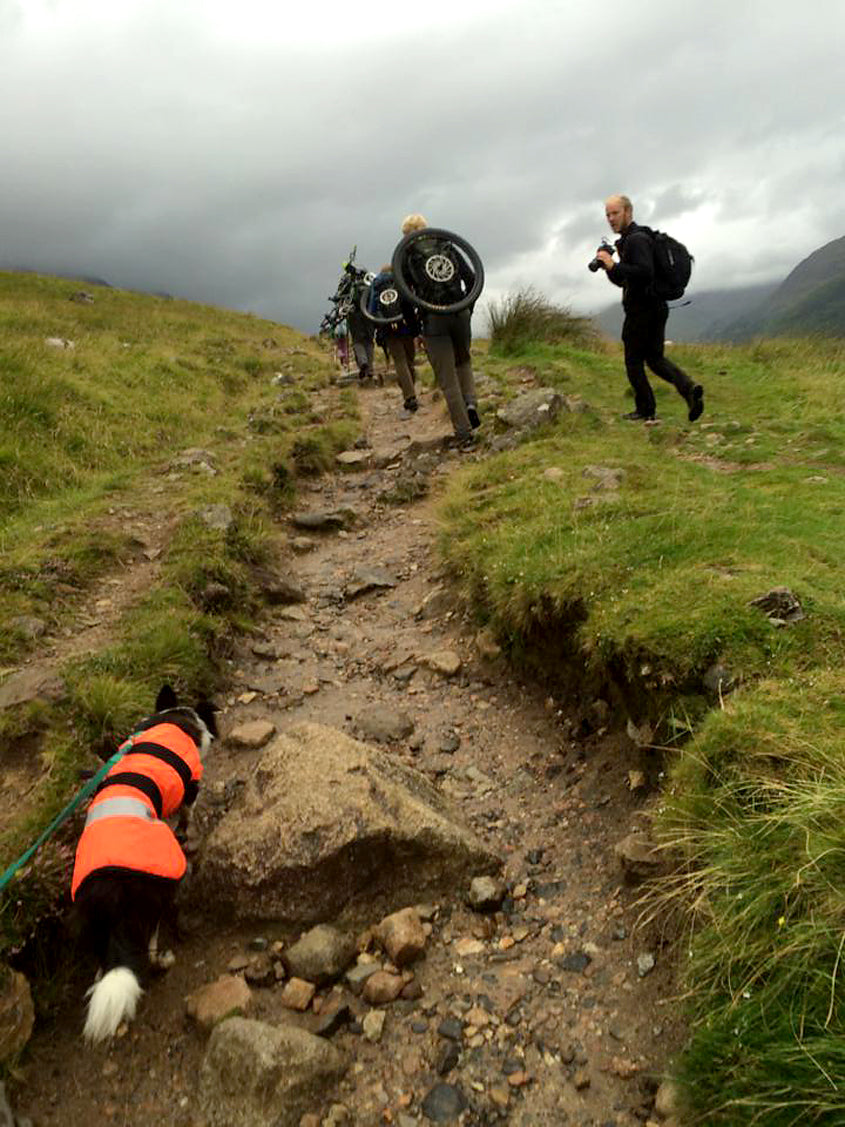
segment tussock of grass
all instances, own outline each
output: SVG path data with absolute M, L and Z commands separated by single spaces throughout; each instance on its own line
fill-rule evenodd
M 566 415 L 539 437 L 460 472 L 444 499 L 442 549 L 455 576 L 516 657 L 584 694 L 613 693 L 637 721 L 649 714 L 666 744 L 691 736 L 669 760 L 671 781 L 657 827 L 684 867 L 662 891 L 691 914 L 686 976 L 693 1031 L 676 1067 L 692 1121 L 733 1127 L 845 1123 L 845 833 L 842 812 L 845 807 L 845 601 L 841 581 L 845 544 L 845 351 L 840 343 L 778 340 L 737 348 L 676 348 L 672 355 L 707 389 L 704 425 L 688 426 L 683 402 L 663 384 L 656 388 L 663 426 L 648 429 L 620 422 L 625 384 L 621 356 L 536 346 L 524 352 L 539 380 L 581 394 L 592 407 L 582 415 Z M 808 614 L 805 620 L 778 630 L 748 601 L 781 584 L 792 588 Z M 739 687 L 720 703 L 704 690 L 702 675 L 714 660 L 725 665 Z M 492 384 L 505 381 L 504 364 L 489 356 L 483 365 Z M 604 488 L 595 467 L 623 471 L 617 488 Z
M 574 315 L 568 308 L 556 305 L 529 285 L 509 294 L 499 302 L 491 302 L 487 310 L 492 350 L 502 355 L 514 355 L 534 343 L 555 344 L 566 343 L 576 346 L 590 346 L 598 343 L 598 330 L 590 318 Z

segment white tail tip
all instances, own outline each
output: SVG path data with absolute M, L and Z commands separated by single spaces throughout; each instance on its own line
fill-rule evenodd
M 114 1036 L 122 1022 L 134 1019 L 138 1001 L 143 991 L 134 973 L 128 967 L 117 967 L 110 971 L 89 989 L 86 996 L 90 998 L 83 1035 L 86 1040 L 92 1043 L 97 1043 Z

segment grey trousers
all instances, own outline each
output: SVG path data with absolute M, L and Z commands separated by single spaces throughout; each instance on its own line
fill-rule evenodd
M 414 338 L 409 336 L 387 335 L 385 343 L 394 365 L 397 379 L 405 401 L 415 396 L 415 345 Z
M 374 348 L 373 341 L 358 340 L 353 342 L 353 350 L 356 362 L 360 371 L 366 366 L 371 374 L 373 373 Z
M 460 440 L 473 434 L 466 407 L 476 403 L 476 393 L 471 360 L 471 314 L 468 310 L 455 314 L 427 314 L 425 323 L 424 338 L 427 352 L 439 386 L 444 394 L 455 434 Z

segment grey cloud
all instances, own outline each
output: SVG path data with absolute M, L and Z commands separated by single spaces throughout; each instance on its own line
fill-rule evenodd
M 833 237 L 843 232 L 832 161 L 821 169 L 814 158 L 820 136 L 834 137 L 841 125 L 834 26 L 844 26 L 839 3 L 818 0 L 812 25 L 786 3 L 736 5 L 720 0 L 691 12 L 665 0 L 634 6 L 610 2 L 590 13 L 580 4 L 526 4 L 440 35 L 403 33 L 346 48 L 261 46 L 248 53 L 215 37 L 189 8 L 128 5 L 124 28 L 107 39 L 81 24 L 65 44 L 32 42 L 22 31 L 19 6 L 0 0 L 0 27 L 15 28 L 0 41 L 0 120 L 7 151 L 0 205 L 3 261 L 103 275 L 118 284 L 169 292 L 259 312 L 310 329 L 318 322 L 347 251 L 357 242 L 360 260 L 373 267 L 390 257 L 402 216 L 413 209 L 468 236 L 482 253 L 491 278 L 504 283 L 553 248 L 546 276 L 525 279 L 586 300 L 596 291 L 583 266 L 605 229 L 601 202 L 612 191 L 628 191 L 661 226 L 708 200 L 723 224 L 760 213 L 760 181 L 767 181 L 757 240 L 737 258 L 704 246 L 695 252 L 730 279 L 791 265 L 766 248 L 774 218 L 781 223 L 798 204 L 813 216 L 813 229 Z M 783 146 L 794 148 L 795 166 L 770 168 L 766 155 Z

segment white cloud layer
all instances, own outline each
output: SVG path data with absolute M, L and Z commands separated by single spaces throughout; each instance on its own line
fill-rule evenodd
M 260 0 L 0 0 L 0 125 L 5 157 L 0 199 L 0 263 L 102 276 L 117 285 L 172 293 L 253 311 L 312 330 L 318 322 L 344 256 L 355 242 L 362 262 L 375 267 L 390 256 L 403 214 L 417 210 L 470 238 L 486 260 L 491 298 L 521 281 L 586 311 L 614 298 L 607 283 L 584 269 L 605 229 L 602 202 L 608 194 L 623 190 L 635 199 L 637 218 L 676 232 L 697 255 L 696 284 L 704 289 L 780 278 L 813 248 L 845 233 L 843 118 L 840 77 L 845 14 L 842 1 L 716 0 L 694 5 L 678 0 L 607 0 L 596 6 L 577 0 L 430 0 L 424 5 L 395 1 L 387 8 L 331 2 L 289 5 Z

